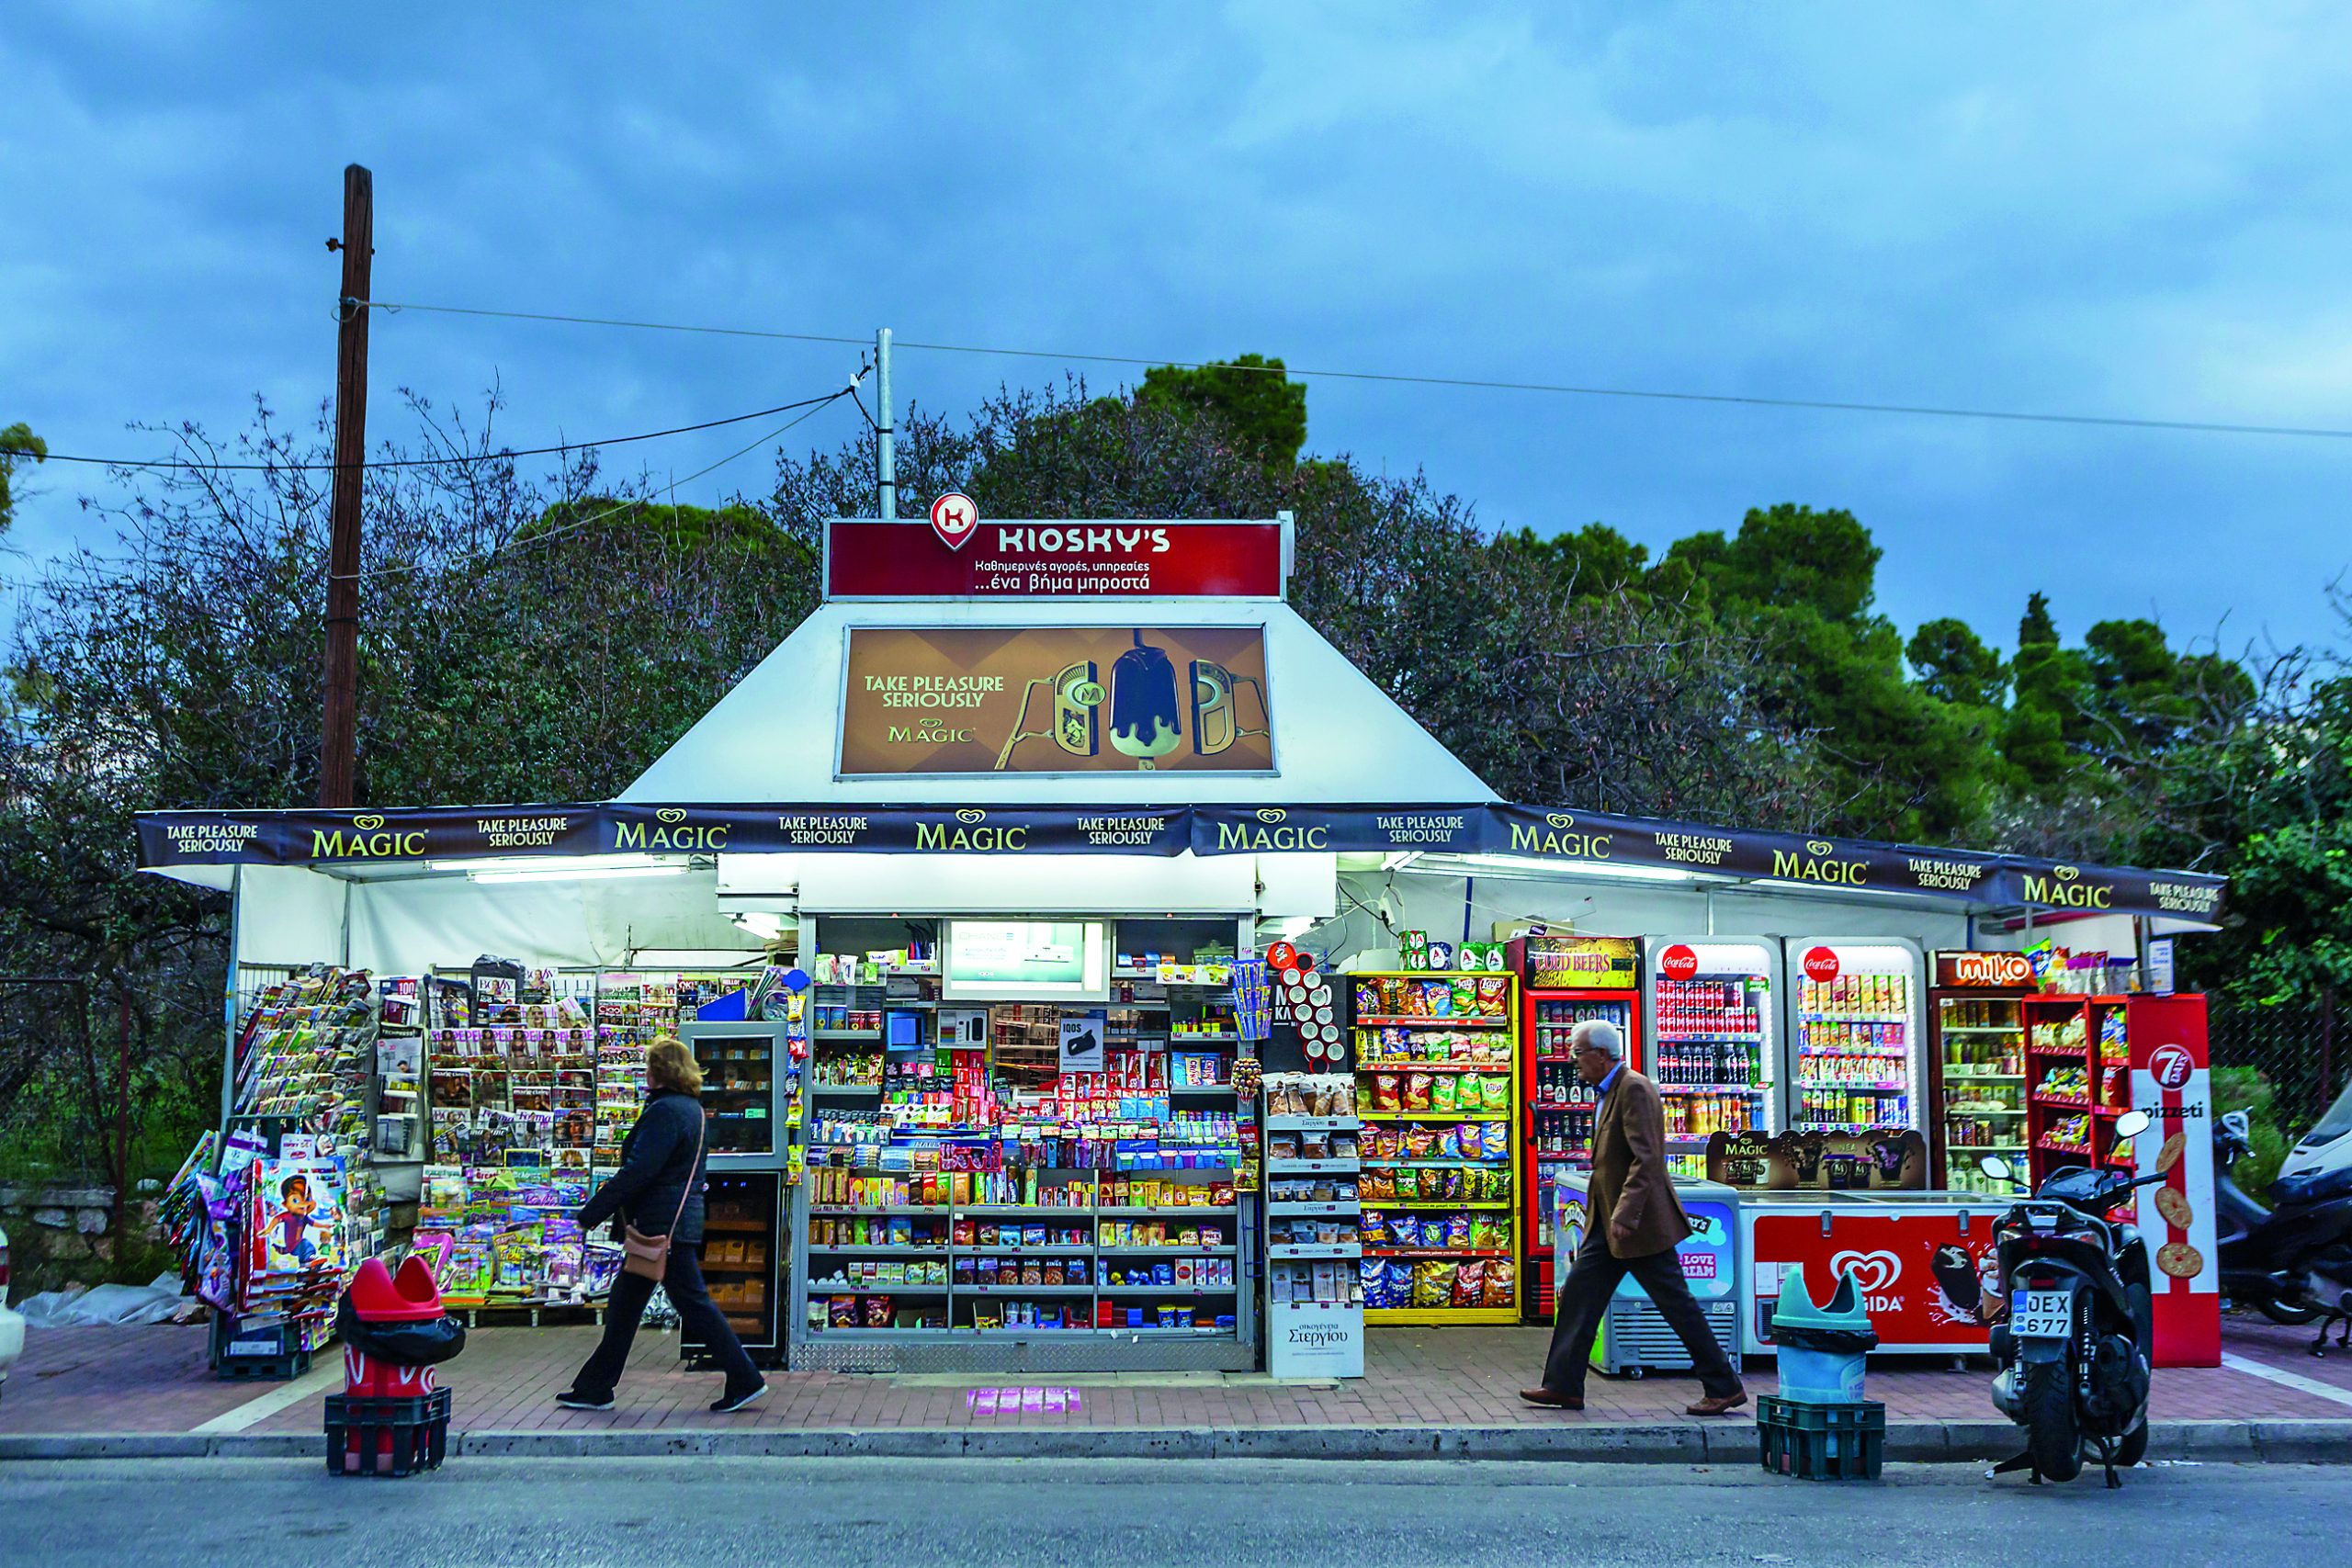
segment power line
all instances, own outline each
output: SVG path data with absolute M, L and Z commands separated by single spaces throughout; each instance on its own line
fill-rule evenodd
M 1215 367 L 1231 371 L 1355 381 L 1611 399 L 1949 418 L 2007 423 L 2133 429 L 2157 431 L 2352 440 L 2352 429 L 1982 409 L 1956 406 L 1807 399 L 1290 367 L 1237 365 L 1227 362 L 1056 351 L 895 339 L 895 345 L 903 349 L 1133 367 Z M 818 344 L 860 345 L 871 341 L 865 337 L 373 300 L 358 302 L 370 309 Z
M 854 394 L 855 382 L 813 401 L 811 405 L 786 405 L 803 408 L 803 412 L 775 429 L 681 479 L 672 479 L 667 487 L 673 494 L 679 483 L 690 483 L 776 439 L 831 404 Z M 641 500 L 626 501 L 585 518 L 511 540 L 506 548 L 519 548 L 573 533 L 648 503 Z M 375 569 L 353 574 L 356 580 L 402 575 L 427 569 L 424 562 Z
M 571 452 L 635 443 L 727 426 L 830 402 L 843 394 L 837 392 L 724 418 L 617 437 L 567 442 L 555 446 L 448 457 L 371 460 L 357 466 L 369 469 L 391 469 L 460 465 Z M 198 461 L 169 458 L 147 460 L 66 455 L 49 452 L 45 460 L 131 468 L 167 468 L 196 471 L 334 470 L 339 466 L 332 462 L 246 463 Z M 30 448 L 0 446 L 0 456 L 38 457 L 43 456 Z

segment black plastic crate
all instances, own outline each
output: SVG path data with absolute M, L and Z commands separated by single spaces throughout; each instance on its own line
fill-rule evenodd
M 331 1474 L 401 1477 L 439 1468 L 445 1459 L 451 1408 L 451 1392 L 443 1388 L 422 1397 L 385 1398 L 332 1394 L 325 1399 L 326 1466 Z
M 1885 1434 L 1885 1406 L 1878 1402 L 1820 1404 L 1764 1395 L 1757 1403 L 1761 1465 L 1767 1472 L 1811 1480 L 1878 1480 L 1882 1473 Z
M 237 1319 L 216 1312 L 212 1318 L 209 1344 L 209 1359 L 217 1379 L 227 1381 L 289 1381 L 306 1374 L 311 1364 L 311 1354 L 300 1348 L 300 1329 L 297 1325 L 284 1324 L 251 1330 L 243 1329 Z

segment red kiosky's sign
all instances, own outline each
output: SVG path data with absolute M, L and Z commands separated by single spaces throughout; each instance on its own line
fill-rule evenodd
M 825 593 L 829 599 L 998 599 L 1042 597 L 1281 597 L 1286 577 L 1286 526 L 1283 522 L 1039 521 L 978 518 L 955 496 L 942 516 L 927 523 L 836 519 L 825 526 Z

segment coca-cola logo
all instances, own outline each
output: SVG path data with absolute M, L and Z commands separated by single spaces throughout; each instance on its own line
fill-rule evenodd
M 2165 1089 L 2179 1089 L 2187 1084 L 2195 1067 L 2194 1057 L 2187 1047 L 2176 1043 L 2167 1043 L 2157 1047 L 2150 1054 L 2147 1069 L 2158 1086 Z
M 1661 953 L 1659 965 L 1661 974 L 1667 978 L 1678 981 L 1687 980 L 1695 976 L 1699 967 L 1698 955 L 1689 944 L 1677 943 L 1669 946 Z
M 1802 961 L 1804 973 L 1810 980 L 1824 983 L 1836 979 L 1840 970 L 1839 960 L 1835 951 L 1826 946 L 1815 946 L 1805 953 Z

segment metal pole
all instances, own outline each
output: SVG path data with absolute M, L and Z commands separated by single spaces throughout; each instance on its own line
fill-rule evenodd
M 890 364 L 891 331 L 887 327 L 878 330 L 876 340 L 878 418 L 877 446 L 879 515 L 885 521 L 897 519 L 897 494 L 895 470 L 894 422 Z
M 335 466 L 330 498 L 330 533 L 319 805 L 329 808 L 349 807 L 355 802 L 356 654 L 361 547 L 361 507 L 364 474 L 368 335 L 372 247 L 372 175 L 367 168 L 353 164 L 345 170 L 345 199 L 335 407 Z

